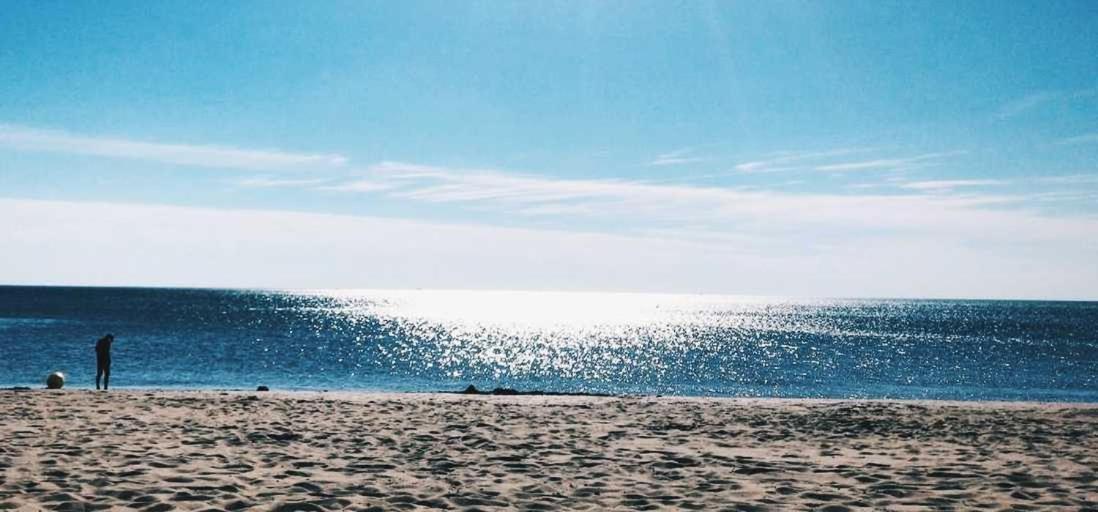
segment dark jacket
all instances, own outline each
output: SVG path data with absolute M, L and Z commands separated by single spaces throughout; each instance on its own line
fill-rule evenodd
M 98 340 L 95 347 L 97 357 L 97 361 L 101 364 L 110 364 L 110 351 L 113 340 L 109 338 L 105 337 Z

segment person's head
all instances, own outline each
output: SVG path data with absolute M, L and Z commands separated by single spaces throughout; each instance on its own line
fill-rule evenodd
M 114 340 L 114 338 L 113 334 L 108 333 L 104 338 L 112 341 Z

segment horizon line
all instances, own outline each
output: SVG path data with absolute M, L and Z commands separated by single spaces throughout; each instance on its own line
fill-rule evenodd
M 885 301 L 944 301 L 1019 302 L 1053 302 L 1098 303 L 1098 298 L 1029 298 L 922 296 L 832 296 L 745 294 L 721 292 L 646 291 L 638 290 L 613 290 L 529 288 L 523 289 L 491 288 L 430 288 L 420 287 L 398 288 L 330 288 L 247 286 L 231 286 L 148 284 L 25 284 L 8 282 L 0 284 L 0 288 L 69 288 L 94 289 L 173 290 L 278 292 L 304 294 L 320 294 L 332 292 L 390 293 L 395 292 L 435 292 L 518 293 L 631 295 L 699 296 L 747 299 L 804 301 L 825 300 Z

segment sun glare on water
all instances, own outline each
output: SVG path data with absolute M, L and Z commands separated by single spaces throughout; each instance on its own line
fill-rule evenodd
M 736 296 L 578 292 L 413 290 L 356 290 L 352 291 L 310 291 L 309 295 L 325 299 L 323 310 L 350 323 L 369 323 L 385 334 L 377 352 L 395 367 L 405 367 L 413 373 L 441 372 L 450 377 L 491 380 L 503 378 L 578 379 L 587 382 L 621 382 L 628 379 L 657 380 L 670 367 L 684 367 L 701 354 L 714 354 L 730 361 L 751 352 L 771 350 L 758 344 L 757 334 L 781 327 L 789 305 L 781 300 Z M 745 335 L 732 338 L 714 335 L 715 326 Z M 726 364 L 721 372 L 735 371 L 741 364 Z
M 598 326 L 631 326 L 661 324 L 680 324 L 696 320 L 701 316 L 733 312 L 739 307 L 752 306 L 777 300 L 735 296 L 584 292 L 426 290 L 355 290 L 321 292 L 326 296 L 337 300 L 347 313 L 470 326 L 474 325 L 526 329 L 590 328 Z

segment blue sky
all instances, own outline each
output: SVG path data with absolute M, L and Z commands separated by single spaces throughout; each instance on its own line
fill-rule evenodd
M 0 26 L 0 241 L 7 248 L 0 283 L 302 287 L 410 287 L 626 290 L 792 295 L 1098 298 L 1098 215 L 1098 7 L 1092 2 L 400 2 L 221 3 L 117 2 L 7 2 Z

